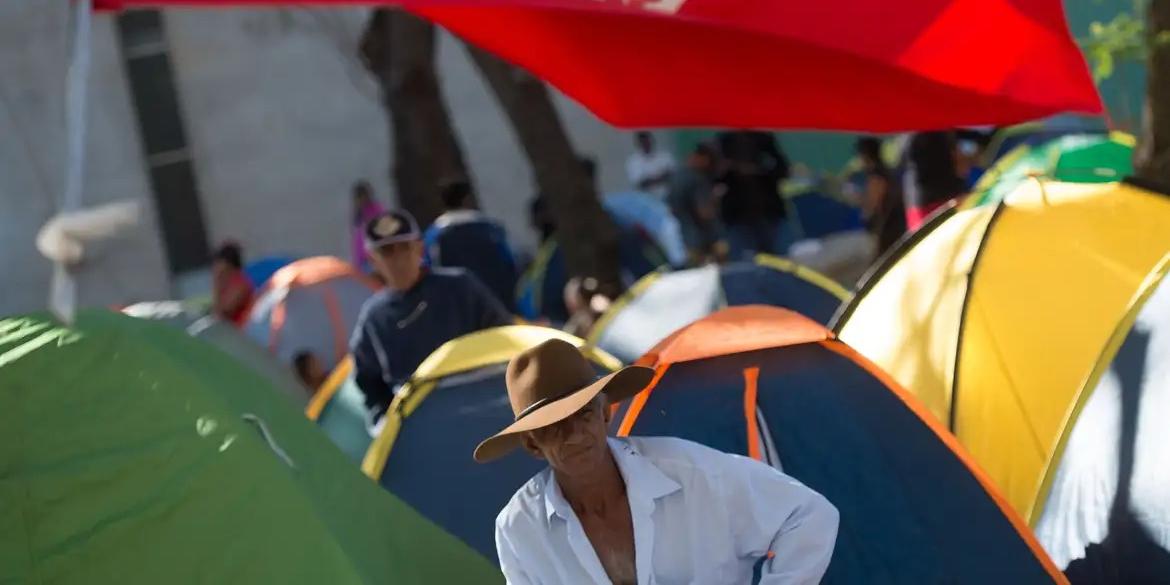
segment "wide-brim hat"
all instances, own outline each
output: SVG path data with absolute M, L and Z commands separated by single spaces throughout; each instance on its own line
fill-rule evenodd
M 474 452 L 475 460 L 482 463 L 493 460 L 507 453 L 520 444 L 525 433 L 555 424 L 575 414 L 602 393 L 611 404 L 630 398 L 647 387 L 654 378 L 654 369 L 637 366 L 630 366 L 600 378 L 596 376 L 593 367 L 577 348 L 563 340 L 553 339 L 529 349 L 513 358 L 508 365 L 506 376 L 507 391 L 515 419 L 512 424 L 480 443 Z

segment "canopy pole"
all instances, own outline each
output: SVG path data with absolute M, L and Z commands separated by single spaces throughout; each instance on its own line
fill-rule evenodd
M 57 211 L 58 215 L 80 210 L 82 201 L 85 160 L 85 141 L 87 126 L 88 83 L 91 66 L 91 44 L 92 0 L 71 0 L 71 5 L 69 61 L 65 86 L 65 132 L 66 146 L 64 187 Z M 57 261 L 54 266 L 50 292 L 49 308 L 65 323 L 71 324 L 76 310 L 77 292 L 74 277 L 66 263 Z

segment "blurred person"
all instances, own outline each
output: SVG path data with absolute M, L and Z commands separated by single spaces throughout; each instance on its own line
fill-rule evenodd
M 660 200 L 664 199 L 668 193 L 671 177 L 677 165 L 673 157 L 669 152 L 659 149 L 656 145 L 654 137 L 650 132 L 641 131 L 635 134 L 635 141 L 636 151 L 627 159 L 626 168 L 630 183 L 633 188 L 653 195 Z
M 374 424 L 380 421 L 398 388 L 410 377 L 421 362 L 444 342 L 483 329 L 513 324 L 515 319 L 486 286 L 467 270 L 456 268 L 423 268 L 423 244 L 417 222 L 407 211 L 398 210 L 380 214 L 368 223 L 364 231 L 365 246 L 386 287 L 363 304 L 350 342 L 356 381 L 363 394 Z
M 549 206 L 547 196 L 542 193 L 538 193 L 531 201 L 529 207 L 529 220 L 532 227 L 539 235 L 541 245 L 552 238 L 556 230 L 556 224 Z
M 717 163 L 715 150 L 710 144 L 700 143 L 695 147 L 686 164 L 673 178 L 668 199 L 672 212 L 678 220 L 688 252 L 690 264 L 695 267 L 712 261 L 721 261 L 726 254 L 726 246 L 721 243 L 721 228 L 718 209 L 722 186 L 716 183 Z
M 298 377 L 307 388 L 313 393 L 323 385 L 328 376 L 323 365 L 313 352 L 307 350 L 303 350 L 296 353 L 293 358 L 293 368 Z
M 352 246 L 351 261 L 362 272 L 368 274 L 374 271 L 364 245 L 363 231 L 368 222 L 384 212 L 384 208 L 375 200 L 372 187 L 367 181 L 363 180 L 354 184 L 352 188 L 352 200 L 351 223 L 350 229 Z
M 862 171 L 864 175 L 864 188 L 861 201 L 864 219 L 870 232 L 877 240 L 877 255 L 881 254 L 895 243 L 906 231 L 906 218 L 904 200 L 895 180 L 893 171 L 888 167 L 881 153 L 882 143 L 877 137 L 861 137 L 856 144 L 856 152 L 862 164 Z
M 238 326 L 242 326 L 246 319 L 254 296 L 254 286 L 243 270 L 243 256 L 241 246 L 233 241 L 222 244 L 213 256 L 212 275 L 213 294 L 212 299 L 212 313 L 217 316 Z
M 904 182 L 907 222 L 908 229 L 915 231 L 932 212 L 968 192 L 966 182 L 961 173 L 966 171 L 962 168 L 956 134 L 952 131 L 918 132 L 911 140 L 908 153 L 909 165 Z
M 604 293 L 598 279 L 591 277 L 582 278 L 574 276 L 566 285 L 564 293 L 564 301 L 569 313 L 570 317 L 563 327 L 563 331 L 581 338 L 586 338 L 597 321 L 608 309 L 616 295 Z
M 508 584 L 563 583 L 689 583 L 710 585 L 754 583 L 803 585 L 818 583 L 828 568 L 835 545 L 840 515 L 824 497 L 771 466 L 750 458 L 727 454 L 696 443 L 672 437 L 607 438 L 613 405 L 632 397 L 653 382 L 653 369 L 632 366 L 598 379 L 592 366 L 577 348 L 562 340 L 549 340 L 516 356 L 506 369 L 507 393 L 516 422 L 484 441 L 474 451 L 476 462 L 490 462 L 519 447 L 549 465 L 517 491 L 496 519 L 496 543 L 501 569 Z
M 747 260 L 758 253 L 784 255 L 795 238 L 794 231 L 788 223 L 784 202 L 780 194 L 781 185 L 790 175 L 790 163 L 772 133 L 758 131 L 730 131 L 717 136 L 722 158 L 722 172 L 719 180 L 725 187 L 721 201 L 721 213 L 732 260 Z
M 600 184 L 595 160 L 589 157 L 580 157 L 580 161 L 601 199 L 602 206 L 619 227 L 625 230 L 634 230 L 642 232 L 649 239 L 656 243 L 672 266 L 680 267 L 686 264 L 687 253 L 678 219 L 674 215 L 664 199 L 639 191 L 626 191 L 603 193 Z
M 471 186 L 467 181 L 459 180 L 443 185 L 441 192 L 445 212 L 435 219 L 424 235 L 425 253 L 424 266 L 465 268 L 486 285 L 506 308 L 513 311 L 516 284 L 518 275 L 516 261 L 508 242 L 506 232 L 502 226 L 477 209 Z

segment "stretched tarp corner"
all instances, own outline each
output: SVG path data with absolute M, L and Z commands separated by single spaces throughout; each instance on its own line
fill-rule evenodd
M 822 2 L 760 2 L 756 0 L 658 0 L 639 2 L 584 0 L 403 0 L 399 1 L 315 0 L 306 4 L 321 6 L 395 4 L 421 15 L 549 82 L 608 122 L 621 127 L 736 127 L 847 130 L 881 132 L 1023 122 L 1065 112 L 1100 113 L 1102 105 L 1080 50 L 1070 34 L 1061 0 L 1035 0 L 1026 3 L 982 0 L 830 0 Z M 96 8 L 109 10 L 171 6 L 282 6 L 290 2 L 278 0 L 96 0 Z

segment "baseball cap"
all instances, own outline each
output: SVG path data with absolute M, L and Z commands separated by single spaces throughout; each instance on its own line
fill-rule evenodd
M 372 250 L 395 243 L 420 239 L 421 235 L 416 221 L 409 213 L 403 210 L 395 210 L 380 214 L 366 224 L 364 234 L 365 245 L 368 250 Z

